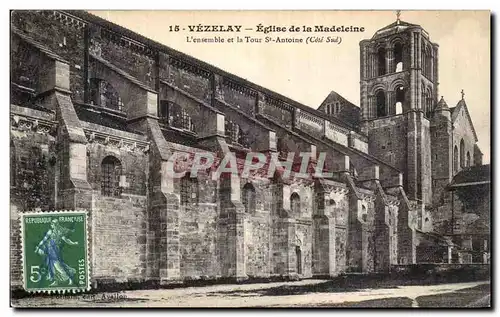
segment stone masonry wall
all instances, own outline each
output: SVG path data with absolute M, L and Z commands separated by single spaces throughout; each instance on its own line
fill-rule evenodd
M 147 222 L 146 201 L 145 197 L 125 194 L 120 198 L 105 197 L 94 191 L 94 198 L 95 204 L 92 211 L 92 229 L 93 243 L 92 266 L 93 270 L 92 275 L 93 280 L 108 282 L 144 281 L 146 277 L 146 226 Z
M 449 112 L 448 114 L 448 118 L 440 113 L 436 113 L 433 119 L 433 123 L 430 128 L 431 146 L 432 187 L 433 197 L 433 204 L 442 204 L 444 201 L 444 196 L 445 194 L 444 189 L 450 181 L 451 173 L 450 169 L 452 162 L 452 152 L 451 141 L 451 126 L 449 120 Z
M 288 245 L 288 238 L 286 234 L 286 224 L 275 217 L 272 222 L 272 275 L 280 275 L 282 276 L 286 274 L 286 269 L 287 265 L 286 261 Z
M 293 111 L 291 106 L 273 99 L 268 99 L 259 106 L 259 112 L 276 120 L 288 128 L 292 127 L 293 118 L 292 111 Z
M 406 170 L 406 133 L 405 120 L 403 116 L 395 116 L 366 123 L 371 125 L 369 139 L 369 153 L 374 156 L 402 171 Z
M 350 224 L 348 233 L 350 238 L 346 242 L 346 270 L 356 272 L 372 272 L 374 269 L 374 235 L 375 207 L 373 197 L 373 193 L 366 190 L 361 191 L 362 199 L 358 199 L 354 194 L 350 193 L 349 204 L 349 208 L 355 209 L 351 213 L 353 218 L 349 220 Z
M 46 10 L 48 11 L 13 11 L 11 20 L 13 26 L 19 29 L 24 33 L 31 37 L 36 41 L 42 44 L 69 62 L 70 74 L 70 88 L 73 100 L 84 100 L 84 43 L 85 29 L 82 22 L 66 20 L 63 23 L 59 14 L 55 14 L 54 11 Z
M 253 216 L 246 220 L 245 227 L 245 240 L 246 274 L 250 277 L 269 277 L 270 271 L 269 242 L 271 238 L 270 233 L 269 217 L 264 215 L 259 216 Z
M 146 191 L 148 164 L 147 155 L 140 151 L 132 151 L 114 146 L 100 144 L 96 142 L 87 144 L 87 173 L 89 182 L 93 190 L 92 223 L 93 251 L 92 261 L 94 270 L 92 276 L 98 281 L 108 282 L 144 281 L 146 277 L 146 255 L 147 213 Z M 121 175 L 125 176 L 125 183 L 120 197 L 109 197 L 101 195 L 101 185 L 102 173 L 101 166 L 103 159 L 108 156 L 112 156 L 120 161 L 122 171 Z
M 255 179 L 251 182 L 254 185 L 256 197 L 256 209 L 254 214 L 248 214 L 245 220 L 245 250 L 246 274 L 250 277 L 269 277 L 271 273 L 270 243 L 271 239 L 271 221 L 273 194 L 274 185 L 267 180 Z M 246 183 L 243 179 L 240 184 L 243 187 Z
M 432 188 L 432 170 L 431 166 L 432 162 L 431 157 L 431 144 L 430 123 L 427 119 L 423 118 L 422 121 L 422 135 L 421 146 L 418 150 L 421 154 L 422 161 L 421 172 L 422 176 L 421 187 L 421 191 L 423 194 L 424 199 L 424 203 L 429 204 L 431 203 L 432 195 L 433 195 Z
M 180 62 L 175 59 L 173 63 L 171 60 L 167 72 L 163 69 L 166 65 L 162 65 L 162 70 L 160 70 L 160 78 L 169 82 L 178 88 L 189 93 L 194 96 L 206 102 L 210 102 L 210 94 L 211 90 L 210 81 L 208 76 L 208 72 L 202 70 L 185 63 Z
M 240 109 L 252 117 L 255 113 L 255 105 L 257 101 L 256 98 L 256 92 L 242 87 L 238 85 L 231 82 L 223 84 L 223 89 L 224 101 Z
M 11 282 L 13 286 L 22 286 L 22 268 L 20 228 L 19 218 L 22 212 L 29 211 L 49 211 L 54 209 L 54 197 L 55 181 L 54 177 L 55 155 L 55 137 L 39 127 L 35 127 L 33 118 L 26 122 L 27 117 L 14 117 L 11 122 L 10 161 L 10 250 Z M 30 109 L 21 109 L 12 105 L 11 111 L 24 112 L 28 115 L 47 119 L 51 118 L 49 114 Z
M 101 182 L 102 174 L 101 165 L 103 161 L 107 156 L 111 156 L 119 160 L 121 165 L 121 175 L 125 177 L 125 183 L 122 189 L 122 193 L 142 196 L 146 196 L 148 163 L 147 155 L 140 150 L 129 150 L 125 148 L 119 148 L 115 146 L 100 144 L 96 142 L 87 144 L 88 180 L 94 191 L 101 192 Z
M 54 208 L 54 179 L 50 176 L 54 174 L 54 154 L 55 148 L 54 137 L 47 134 L 42 134 L 29 131 L 12 131 L 12 140 L 15 150 L 14 156 L 12 159 L 12 169 L 14 174 L 11 178 L 11 196 L 19 202 L 19 209 L 27 211 L 37 208 L 44 210 L 50 210 Z
M 334 211 L 336 220 L 335 242 L 336 252 L 336 269 L 338 273 L 346 271 L 346 265 L 347 237 L 349 209 L 349 203 L 348 199 L 345 195 L 341 200 L 335 203 Z
M 154 58 L 149 54 L 142 52 L 141 51 L 138 46 L 132 45 L 130 42 L 120 38 L 118 34 L 101 29 L 100 36 L 95 36 L 99 33 L 94 33 L 92 37 L 92 45 L 97 46 L 100 52 L 100 56 L 131 75 L 152 89 L 155 89 L 156 79 L 156 74 L 155 70 L 156 66 Z M 96 51 L 97 48 L 90 47 L 90 51 Z
M 214 278 L 221 275 L 221 268 L 218 258 L 220 250 L 218 245 L 217 234 L 217 227 L 218 213 L 217 204 L 214 199 L 217 188 L 217 182 L 212 181 L 207 175 L 198 173 L 198 203 L 180 204 L 179 221 L 180 255 L 180 273 L 182 278 L 194 279 L 203 278 Z

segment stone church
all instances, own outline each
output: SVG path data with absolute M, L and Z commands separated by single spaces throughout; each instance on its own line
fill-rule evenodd
M 490 165 L 482 165 L 482 155 L 464 97 L 452 108 L 438 92 L 438 46 L 421 26 L 397 20 L 360 43 L 361 102 L 358 108 L 333 90 L 317 109 L 302 104 L 90 14 L 79 11 L 15 11 L 11 13 L 11 86 L 10 111 L 11 257 L 12 285 L 22 285 L 19 215 L 24 211 L 87 210 L 90 218 L 89 239 L 92 283 L 97 286 L 107 283 L 176 283 L 189 280 L 328 277 L 351 272 L 365 273 L 390 271 L 392 266 L 427 262 L 450 263 L 485 263 L 489 262 Z M 232 152 L 241 164 L 248 152 L 277 153 L 282 161 L 301 152 L 315 153 L 309 164 L 316 165 L 318 153 L 326 153 L 324 168 L 333 176 L 301 178 L 276 173 L 271 177 L 260 173 L 213 180 L 208 169 L 195 177 L 172 178 L 166 171 L 170 155 L 176 152 L 189 153 L 188 165 L 196 153 L 209 152 L 219 156 Z

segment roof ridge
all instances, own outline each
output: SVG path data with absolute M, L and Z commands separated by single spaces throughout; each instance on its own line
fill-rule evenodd
M 73 15 L 87 22 L 95 23 L 97 25 L 106 28 L 123 36 L 128 37 L 145 45 L 149 46 L 153 49 L 164 52 L 173 56 L 181 59 L 196 66 L 213 72 L 226 77 L 242 85 L 263 93 L 270 97 L 278 99 L 296 108 L 306 111 L 323 119 L 328 120 L 333 123 L 347 129 L 359 132 L 359 128 L 337 119 L 333 119 L 329 117 L 324 113 L 284 95 L 252 82 L 237 75 L 224 70 L 204 61 L 190 55 L 174 49 L 168 46 L 117 24 L 85 11 L 79 10 L 73 10 L 65 11 L 61 11 Z

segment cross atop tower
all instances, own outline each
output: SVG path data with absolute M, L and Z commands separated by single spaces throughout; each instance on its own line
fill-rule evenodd
M 465 94 L 463 89 L 462 88 L 461 93 L 462 100 L 464 100 L 464 98 Z
M 401 10 L 397 10 L 396 13 L 397 20 L 397 24 L 399 24 L 400 20 Z

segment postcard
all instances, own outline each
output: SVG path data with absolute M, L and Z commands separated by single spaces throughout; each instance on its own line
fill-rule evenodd
M 219 307 L 408 308 L 491 307 L 491 280 L 490 57 L 490 11 L 110 11 L 16 10 L 10 12 L 10 246 L 11 306 L 16 308 L 105 307 Z

